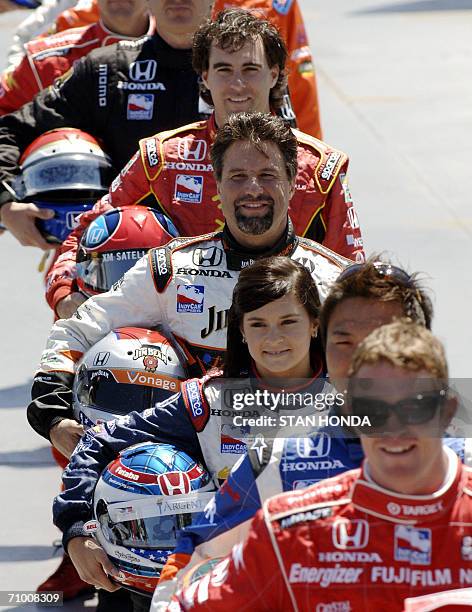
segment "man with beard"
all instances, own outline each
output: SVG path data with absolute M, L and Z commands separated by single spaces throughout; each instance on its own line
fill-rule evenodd
M 193 238 L 177 238 L 164 247 L 153 249 L 144 257 L 108 292 L 92 298 L 80 306 L 72 319 L 58 321 L 52 328 L 32 390 L 33 400 L 28 408 L 28 419 L 31 426 L 66 456 L 70 456 L 81 436 L 78 425 L 72 418 L 71 389 L 76 363 L 84 352 L 113 329 L 125 326 L 152 327 L 160 324 L 185 346 L 190 362 L 201 371 L 207 371 L 226 350 L 226 320 L 232 293 L 240 271 L 258 258 L 274 254 L 285 255 L 301 262 L 310 270 L 322 299 L 326 296 L 329 286 L 349 261 L 315 242 L 295 235 L 288 214 L 288 202 L 294 190 L 297 171 L 297 139 L 280 118 L 261 113 L 232 115 L 218 133 L 211 153 L 225 224 L 223 231 Z
M 230 114 L 242 111 L 275 112 L 283 102 L 287 53 L 281 37 L 270 24 L 241 9 L 233 9 L 221 13 L 215 21 L 203 24 L 194 36 L 193 55 L 194 70 L 202 77 L 202 99 L 214 108 L 214 114 L 209 120 L 156 135 L 141 141 L 139 151 L 113 182 L 109 193 L 89 213 L 82 215 L 79 226 L 63 244 L 60 256 L 48 275 L 46 299 L 60 318 L 68 318 L 85 298 L 78 290 L 74 279 L 77 247 L 82 233 L 94 218 L 112 207 L 140 204 L 159 207 L 175 224 L 181 235 L 193 236 L 221 229 L 224 220 L 218 200 L 217 187 L 212 171 L 210 150 L 218 125 L 223 125 Z M 298 172 L 289 211 L 296 234 L 316 241 L 350 259 L 363 260 L 362 238 L 347 182 L 348 159 L 345 154 L 316 139 L 297 131 L 298 147 Z

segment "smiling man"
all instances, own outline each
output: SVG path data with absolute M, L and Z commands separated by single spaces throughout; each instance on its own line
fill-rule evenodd
M 472 561 L 472 524 L 471 473 L 450 449 L 443 447 L 441 438 L 456 410 L 456 400 L 448 395 L 448 371 L 443 346 L 427 329 L 410 322 L 399 321 L 377 328 L 360 344 L 353 358 L 349 388 L 349 408 L 351 413 L 369 417 L 372 426 L 359 432 L 366 458 L 362 467 L 307 488 L 272 497 L 256 515 L 247 539 L 233 548 L 231 555 L 215 566 L 211 573 L 177 594 L 168 611 L 247 609 L 312 611 L 319 603 L 333 609 L 358 611 L 383 609 L 393 611 L 403 610 L 406 597 L 412 611 L 428 596 L 429 609 L 435 609 L 453 601 L 457 590 L 458 603 L 470 605 L 472 598 L 458 590 L 471 585 Z
M 28 409 L 28 421 L 38 433 L 51 440 L 55 447 L 68 457 L 78 441 L 77 424 L 72 418 L 70 390 L 77 361 L 84 352 L 114 328 L 126 326 L 154 326 L 161 324 L 177 338 L 185 342 L 189 356 L 200 369 L 206 371 L 225 350 L 227 317 L 232 295 L 240 270 L 258 258 L 274 254 L 281 254 L 302 262 L 310 271 L 316 283 L 321 298 L 325 297 L 331 284 L 349 261 L 313 241 L 297 237 L 288 217 L 288 200 L 293 192 L 297 169 L 297 141 L 293 133 L 280 118 L 261 113 L 249 114 L 241 113 L 230 117 L 229 121 L 219 131 L 212 149 L 212 159 L 226 224 L 223 231 L 193 238 L 177 238 L 164 247 L 152 250 L 135 265 L 111 291 L 92 298 L 80 306 L 72 319 L 58 321 L 53 327 L 42 358 L 41 371 L 36 375 L 32 393 L 34 398 Z
M 138 203 L 158 207 L 171 218 L 182 235 L 192 236 L 221 229 L 224 221 L 210 154 L 218 125 L 223 125 L 230 114 L 238 112 L 276 112 L 281 106 L 285 89 L 287 50 L 277 30 L 266 21 L 259 19 L 248 11 L 233 9 L 221 13 L 215 21 L 203 24 L 196 33 L 193 48 L 193 66 L 202 79 L 201 96 L 206 103 L 214 107 L 214 115 L 207 121 L 184 126 L 179 129 L 155 135 L 140 142 L 140 149 L 115 180 L 109 192 L 90 213 L 82 215 L 80 224 L 63 245 L 61 255 L 48 276 L 47 301 L 60 317 L 70 316 L 83 296 L 78 292 L 74 278 L 77 246 L 83 232 L 93 219 L 110 208 Z M 298 167 L 294 190 L 291 196 L 289 213 L 297 234 L 314 240 L 346 257 L 363 260 L 362 238 L 346 179 L 348 160 L 346 154 L 296 130 Z

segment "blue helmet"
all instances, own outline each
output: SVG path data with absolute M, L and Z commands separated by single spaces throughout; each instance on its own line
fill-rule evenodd
M 126 449 L 104 470 L 97 484 L 94 495 L 94 521 L 85 525 L 85 533 L 93 533 L 96 538 L 120 573 L 117 579 L 122 585 L 136 591 L 152 594 L 157 584 L 161 570 L 175 546 L 177 532 L 192 521 L 192 513 L 202 512 L 213 497 L 214 487 L 209 474 L 203 466 L 185 453 L 168 444 L 143 443 Z
M 98 141 L 89 134 L 73 128 L 62 128 L 49 131 L 39 137 L 28 146 L 20 160 L 20 173 L 16 178 L 12 186 L 18 201 L 31 202 L 41 208 L 54 209 L 55 215 L 51 220 L 38 220 L 36 225 L 49 243 L 61 243 L 75 227 L 78 215 L 90 209 L 99 198 L 106 193 L 113 177 L 113 169 L 110 159 L 103 151 Z

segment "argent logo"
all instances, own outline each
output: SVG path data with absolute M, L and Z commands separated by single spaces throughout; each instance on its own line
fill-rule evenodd
M 215 247 L 208 248 L 196 248 L 193 253 L 192 256 L 193 263 L 198 266 L 205 267 L 209 267 L 213 268 L 220 265 L 223 257 L 223 253 L 222 249 Z
M 346 519 L 339 519 L 333 524 L 332 531 L 332 538 L 334 546 L 339 549 L 344 550 L 362 549 L 367 546 L 369 538 L 369 526 L 366 520 L 362 519 L 355 519 L 350 521 Z
M 330 437 L 327 433 L 323 432 L 318 435 L 319 436 L 309 438 L 297 439 L 297 455 L 302 458 L 325 457 L 329 455 L 331 447 L 331 441 Z
M 155 77 L 157 69 L 157 64 L 156 60 L 143 60 L 130 63 L 129 76 L 133 81 L 142 82 L 152 81 Z
M 179 140 L 178 149 L 178 155 L 180 159 L 186 160 L 201 161 L 205 159 L 207 154 L 207 143 L 203 140 L 192 140 L 188 138 L 184 138 Z

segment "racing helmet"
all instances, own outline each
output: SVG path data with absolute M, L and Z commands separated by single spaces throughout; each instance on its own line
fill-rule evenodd
M 157 444 L 145 442 L 126 449 L 104 469 L 95 489 L 93 504 L 94 520 L 84 525 L 84 534 L 93 534 L 112 562 L 119 569 L 119 576 L 115 578 L 121 585 L 137 592 L 152 594 L 158 581 L 162 568 L 175 547 L 177 532 L 192 522 L 192 513 L 202 512 L 213 497 L 214 487 L 209 474 L 201 464 L 169 444 Z
M 20 159 L 20 173 L 13 183 L 12 188 L 18 201 L 31 202 L 42 208 L 54 209 L 55 217 L 49 220 L 37 220 L 38 229 L 50 243 L 61 243 L 75 227 L 77 216 L 83 212 L 90 209 L 97 200 L 107 192 L 114 174 L 110 158 L 106 155 L 98 141 L 92 136 L 78 129 L 72 128 L 60 128 L 46 132 L 33 141 L 26 149 Z
M 98 423 L 126 415 L 133 411 L 141 412 L 176 395 L 180 390 L 180 384 L 187 376 L 177 351 L 169 340 L 160 332 L 142 328 L 128 328 L 115 329 L 93 346 L 86 352 L 78 363 L 72 391 L 72 404 L 75 418 L 87 428 Z
M 178 235 L 176 228 L 166 216 L 152 209 L 137 205 L 120 208 L 114 208 L 97 217 L 87 228 L 82 236 L 77 254 L 76 282 L 80 291 L 89 296 L 108 291 L 150 248 L 163 245 Z

